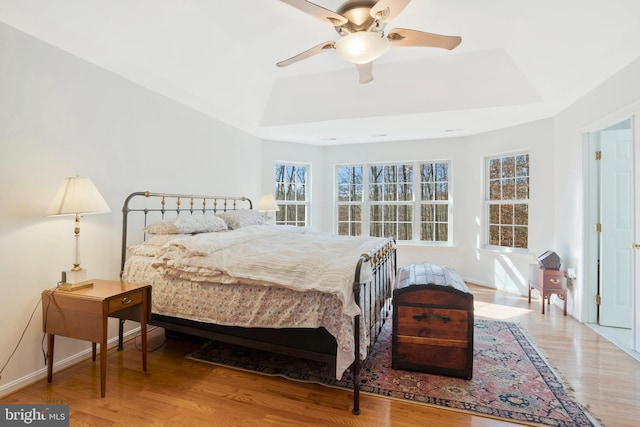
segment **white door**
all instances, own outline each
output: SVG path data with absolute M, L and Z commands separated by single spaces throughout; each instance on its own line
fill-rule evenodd
M 633 146 L 630 119 L 600 132 L 601 162 L 601 220 L 600 289 L 601 301 L 599 315 L 599 324 L 605 326 L 632 328 L 632 318 L 633 248 Z

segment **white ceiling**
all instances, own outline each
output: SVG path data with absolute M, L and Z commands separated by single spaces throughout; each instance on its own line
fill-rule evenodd
M 453 51 L 412 47 L 394 47 L 374 64 L 374 82 L 360 86 L 355 68 L 329 51 L 282 69 L 274 64 L 320 43 L 339 38 L 333 28 L 280 1 L 271 0 L 0 0 L 0 21 L 132 81 L 261 138 L 317 144 L 333 144 L 464 136 L 552 116 L 640 56 L 640 0 L 413 0 L 386 29 L 401 27 L 462 37 L 462 44 Z M 315 0 L 317 4 L 335 11 L 341 0 Z

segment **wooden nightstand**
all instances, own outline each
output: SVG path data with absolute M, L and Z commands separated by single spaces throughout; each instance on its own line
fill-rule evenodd
M 96 361 L 96 343 L 100 344 L 101 397 L 105 396 L 108 317 L 116 317 L 122 319 L 133 318 L 128 313 L 138 308 L 141 327 L 142 363 L 143 371 L 147 371 L 147 322 L 150 316 L 150 309 L 151 287 L 147 285 L 115 281 L 93 279 L 93 286 L 70 292 L 56 289 L 42 291 L 43 322 L 43 331 L 48 334 L 48 383 L 52 382 L 54 347 L 55 334 L 92 342 L 92 360 Z

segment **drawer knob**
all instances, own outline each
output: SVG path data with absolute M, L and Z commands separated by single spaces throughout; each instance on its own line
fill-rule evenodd
M 131 303 L 132 302 L 131 298 L 127 297 L 124 297 L 122 300 L 122 304 L 125 305 L 127 305 Z
M 417 314 L 413 316 L 413 319 L 417 321 L 427 321 L 433 318 L 434 319 L 441 320 L 444 324 L 448 323 L 452 319 L 448 316 L 444 315 L 440 315 L 428 313 L 424 313 L 419 315 Z

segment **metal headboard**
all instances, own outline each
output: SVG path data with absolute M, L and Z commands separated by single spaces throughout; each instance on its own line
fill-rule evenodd
M 177 215 L 181 213 L 200 213 L 205 214 L 209 213 L 214 214 L 219 211 L 223 211 L 242 209 L 253 209 L 253 205 L 250 199 L 246 197 L 179 194 L 155 193 L 145 191 L 131 193 L 125 200 L 122 210 L 123 214 L 121 260 L 120 276 L 122 276 L 127 255 L 127 244 L 128 236 L 129 214 L 135 212 L 143 214 L 143 225 L 147 226 L 148 215 L 153 212 L 158 214 L 158 220 L 163 219 L 166 213 L 173 213 Z M 137 205 L 141 200 L 145 202 Z

